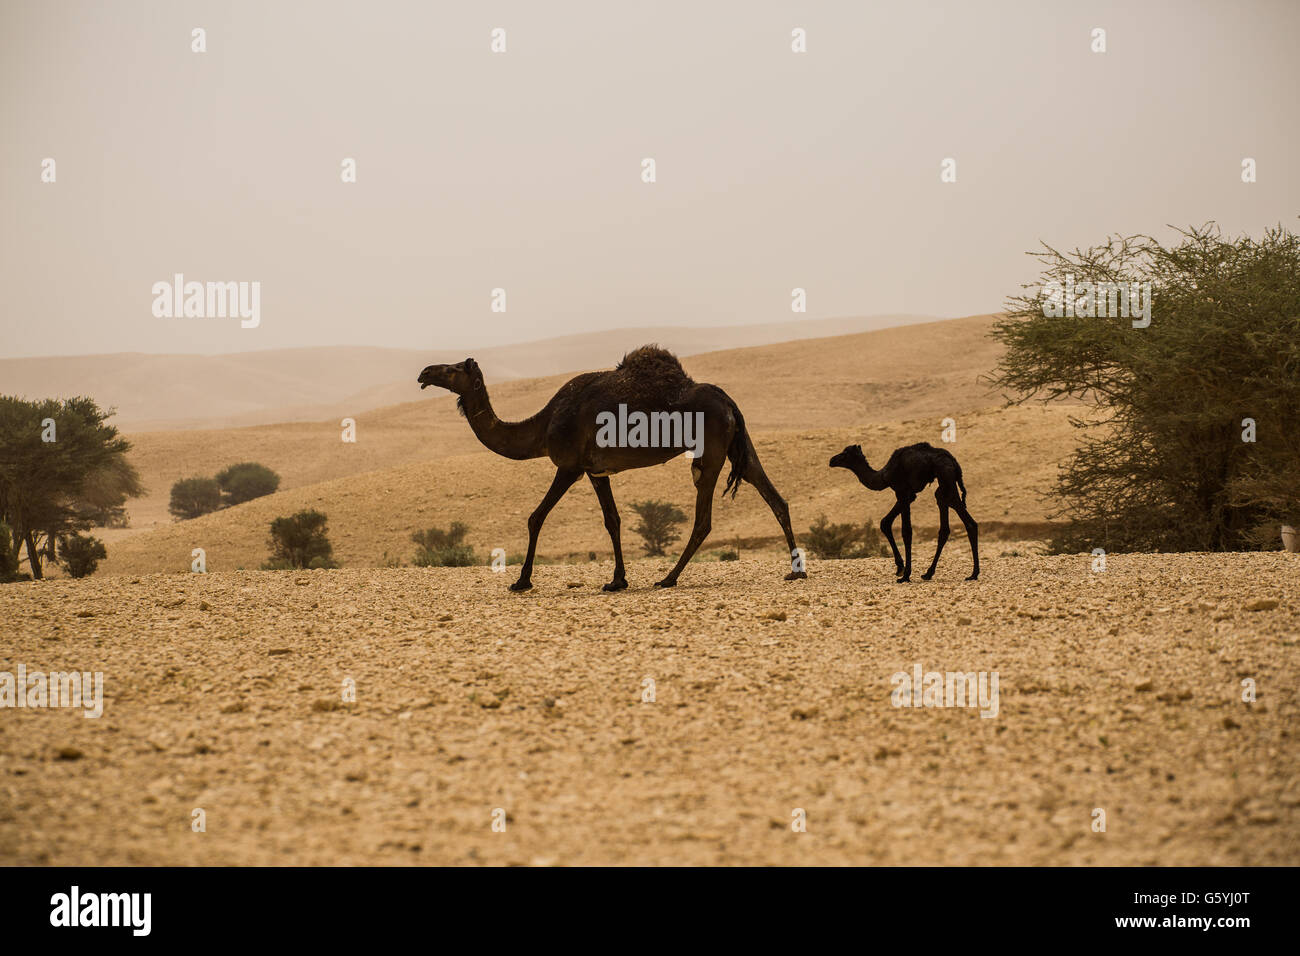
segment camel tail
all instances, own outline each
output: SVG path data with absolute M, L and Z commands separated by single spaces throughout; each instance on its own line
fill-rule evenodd
M 963 506 L 966 506 L 967 492 L 962 477 L 960 466 L 958 466 L 956 478 L 956 481 L 961 492 Z
M 750 444 L 743 415 L 733 400 L 723 392 L 722 394 L 730 406 L 736 422 L 736 429 L 727 451 L 727 456 L 732 466 L 722 493 L 724 497 L 730 492 L 733 500 L 743 478 L 750 466 Z

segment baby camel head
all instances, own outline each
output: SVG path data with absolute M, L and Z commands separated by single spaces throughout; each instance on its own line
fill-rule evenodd
M 842 451 L 831 458 L 829 464 L 831 468 L 841 467 L 853 470 L 859 465 L 869 467 L 860 445 L 851 445 L 845 447 Z
M 432 386 L 440 387 L 462 396 L 483 387 L 483 375 L 477 363 L 470 357 L 462 362 L 450 365 L 431 365 L 422 370 L 417 380 L 422 389 Z

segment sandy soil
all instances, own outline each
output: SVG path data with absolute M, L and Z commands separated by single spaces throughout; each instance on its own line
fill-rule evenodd
M 154 575 L 23 584 L 0 588 L 0 668 L 103 670 L 106 702 L 102 719 L 58 709 L 0 710 L 0 863 L 101 864 L 666 864 L 671 863 L 1300 864 L 1295 605 L 1300 563 L 1287 554 L 1113 556 L 1101 575 L 1082 557 L 1012 557 L 987 548 L 983 581 L 965 584 L 969 554 L 958 538 L 934 582 L 894 585 L 885 560 L 814 563 L 807 582 L 782 583 L 780 556 L 692 565 L 674 591 L 650 590 L 664 564 L 634 562 L 630 592 L 600 594 L 609 564 L 540 567 L 533 592 L 515 596 L 489 568 Z M 920 663 L 925 670 L 998 671 L 999 710 L 891 707 L 891 675 Z M 1241 702 L 1243 678 L 1257 682 L 1258 702 Z M 356 703 L 341 703 L 344 679 L 356 681 Z M 206 832 L 191 832 L 193 809 L 206 811 Z M 1106 832 L 1092 832 L 1094 808 L 1106 811 Z M 795 809 L 806 811 L 807 832 L 791 831 Z M 495 808 L 506 813 L 505 832 L 491 829 Z M 655 681 L 655 701 L 642 702 L 645 678 Z

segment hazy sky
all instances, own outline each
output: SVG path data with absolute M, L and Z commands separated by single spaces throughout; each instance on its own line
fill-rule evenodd
M 1300 2 L 1213 2 L 670 2 L 72 2 L 0 0 L 0 355 L 227 351 L 334 343 L 458 349 L 617 326 L 735 324 L 791 320 L 791 289 L 807 289 L 807 317 L 904 312 L 954 316 L 995 310 L 1036 272 L 1024 253 L 1043 239 L 1061 248 L 1213 219 L 1233 234 L 1281 222 L 1294 229 L 1300 209 Z M 245 329 L 237 318 L 155 318 L 152 285 L 178 273 L 194 281 L 261 282 L 260 326 Z M 1242 158 L 1257 160 L 1258 183 L 1241 183 Z M 956 159 L 957 183 L 940 182 L 940 163 Z M 357 160 L 357 183 L 340 181 L 344 158 Z M 505 288 L 507 312 L 490 311 L 492 289 Z M 807 53 L 791 52 L 793 29 L 806 29 Z M 491 52 L 492 29 L 505 29 L 507 53 Z M 1094 27 L 1106 29 L 1106 53 L 1091 52 Z M 193 28 L 205 29 L 207 52 L 191 52 Z M 657 182 L 641 182 L 645 157 L 655 159 Z M 41 182 L 43 159 L 55 159 L 56 182 Z

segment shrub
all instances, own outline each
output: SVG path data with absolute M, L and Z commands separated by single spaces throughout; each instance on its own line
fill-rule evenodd
M 480 563 L 471 546 L 465 544 L 463 540 L 469 529 L 462 522 L 452 522 L 447 531 L 436 527 L 412 533 L 411 540 L 418 546 L 413 562 L 416 567 L 458 567 L 469 566 Z
M 634 502 L 631 507 L 641 520 L 633 530 L 644 539 L 647 556 L 661 556 L 665 554 L 666 547 L 681 538 L 677 526 L 686 520 L 686 515 L 674 505 L 668 502 L 656 500 Z
M 327 515 L 308 508 L 289 517 L 278 517 L 271 523 L 268 543 L 272 551 L 271 559 L 264 565 L 264 569 L 301 569 L 332 568 L 338 566 L 332 559 L 332 547 L 327 535 Z
M 872 529 L 867 524 L 859 525 L 848 523 L 830 524 L 823 513 L 810 528 L 806 537 L 809 552 L 819 558 L 827 560 L 847 559 L 865 557 L 870 553 L 868 543 Z
M 723 562 L 730 561 L 739 561 L 739 554 L 738 550 L 730 549 L 725 549 L 719 553 L 718 560 Z
M 104 544 L 97 538 L 74 533 L 66 537 L 61 544 L 61 562 L 71 577 L 82 578 L 94 573 L 100 560 L 106 559 L 107 554 Z
M 175 517 L 181 520 L 192 519 L 219 509 L 222 504 L 221 491 L 215 479 L 196 476 L 178 481 L 172 486 L 169 507 L 169 512 Z
M 229 506 L 238 504 L 273 493 L 279 487 L 280 477 L 275 472 L 263 465 L 252 462 L 246 462 L 229 466 L 217 474 L 216 481 L 224 497 L 224 503 Z

